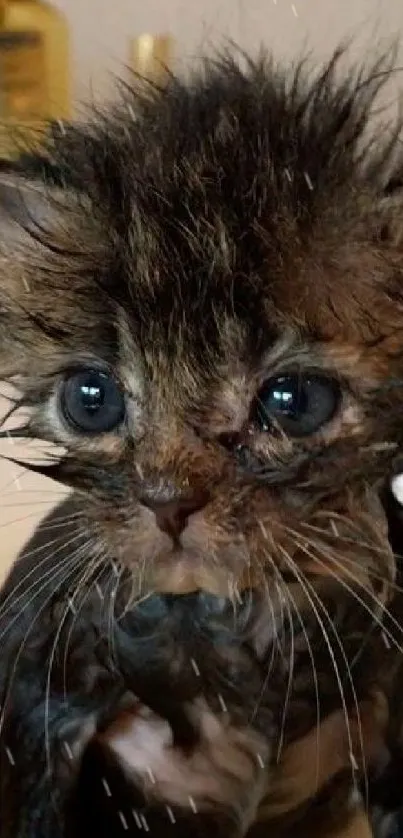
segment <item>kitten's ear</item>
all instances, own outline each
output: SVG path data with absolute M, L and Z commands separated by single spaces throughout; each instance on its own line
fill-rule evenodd
M 6 236 L 11 236 L 12 240 L 23 237 L 27 232 L 46 227 L 56 212 L 56 189 L 38 180 L 26 178 L 19 174 L 0 171 L 0 243 L 7 243 Z
M 1 170 L 0 166 L 0 384 L 12 376 L 22 374 L 23 370 L 28 370 L 28 363 L 37 344 L 45 339 L 45 328 L 39 325 L 47 319 L 52 306 L 51 300 L 54 289 L 45 288 L 41 267 L 44 263 L 45 251 L 50 251 L 54 237 L 62 228 L 62 206 L 57 194 L 60 190 L 38 178 L 25 176 L 21 173 Z
M 393 247 L 398 247 L 403 241 L 403 183 L 393 183 L 391 182 L 376 206 L 372 208 L 371 219 L 373 226 L 374 237 L 376 241 L 385 243 Z

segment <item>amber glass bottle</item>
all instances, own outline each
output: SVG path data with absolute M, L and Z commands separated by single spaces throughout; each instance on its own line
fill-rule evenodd
M 0 156 L 13 154 L 27 139 L 30 143 L 35 136 L 40 136 L 47 122 L 68 119 L 70 115 L 70 78 L 68 25 L 63 15 L 44 0 L 0 0 Z
M 130 64 L 132 69 L 141 76 L 157 83 L 163 82 L 165 76 L 166 70 L 171 68 L 173 57 L 173 51 L 174 45 L 172 37 L 168 34 L 153 35 L 148 33 L 144 33 L 131 41 L 131 45 Z

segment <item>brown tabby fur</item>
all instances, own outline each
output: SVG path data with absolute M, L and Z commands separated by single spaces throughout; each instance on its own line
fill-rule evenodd
M 3 174 L 0 310 L 0 367 L 2 379 L 19 391 L 10 413 L 28 409 L 29 417 L 16 436 L 48 442 L 46 462 L 28 461 L 26 466 L 72 488 L 75 496 L 46 523 L 13 570 L 1 597 L 0 624 L 3 647 L 0 806 L 0 838 L 55 838 L 138 833 L 133 811 L 143 813 L 152 835 L 327 836 L 366 838 L 375 828 L 375 811 L 393 819 L 402 802 L 397 780 L 388 781 L 397 798 L 386 804 L 381 778 L 400 764 L 400 730 L 396 727 L 401 639 L 399 519 L 386 491 L 403 443 L 403 264 L 400 191 L 403 161 L 397 129 L 370 143 L 366 134 L 377 93 L 392 73 L 392 63 L 382 59 L 372 68 L 342 76 L 338 52 L 321 72 L 310 75 L 305 64 L 282 70 L 267 58 L 251 61 L 242 56 L 209 62 L 187 82 L 171 77 L 165 89 L 123 87 L 120 103 L 82 125 L 55 133 L 42 160 L 32 158 Z M 339 381 L 341 400 L 334 418 L 317 432 L 302 439 L 258 429 L 252 409 L 264 381 L 273 376 L 315 370 Z M 73 430 L 61 417 L 57 395 L 62 381 L 78 367 L 99 365 L 111 371 L 126 397 L 126 423 L 108 433 L 90 436 Z M 149 498 L 194 504 L 178 548 L 158 524 Z M 175 747 L 139 765 L 141 748 L 171 729 Z M 100 791 L 104 777 L 114 789 L 111 797 Z

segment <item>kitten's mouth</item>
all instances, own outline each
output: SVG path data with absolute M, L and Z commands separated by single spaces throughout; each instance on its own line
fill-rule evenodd
M 205 558 L 196 552 L 181 549 L 169 552 L 156 560 L 150 570 L 150 583 L 152 588 L 156 593 L 185 594 L 201 591 L 221 597 L 231 596 L 231 591 L 229 585 L 230 574 L 227 568 L 213 563 L 212 559 Z
M 192 544 L 181 544 L 176 547 L 171 547 L 160 552 L 148 566 L 147 570 L 149 587 L 158 594 L 187 594 L 199 591 L 218 596 L 233 599 L 235 589 L 240 591 L 251 587 L 252 581 L 251 577 L 252 569 L 246 561 L 245 552 L 236 545 L 221 552 L 217 555 L 212 554 L 208 549 L 204 550 L 195 548 Z

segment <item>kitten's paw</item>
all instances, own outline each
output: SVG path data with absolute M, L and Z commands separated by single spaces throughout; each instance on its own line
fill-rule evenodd
M 189 715 L 200 733 L 199 742 L 190 754 L 173 745 L 172 731 L 168 723 L 143 706 L 137 710 L 123 712 L 98 739 L 111 751 L 133 783 L 141 788 L 145 797 L 150 800 L 197 813 L 198 811 L 231 810 L 243 823 L 244 829 L 253 820 L 267 781 L 266 765 L 269 757 L 267 745 L 256 732 L 248 728 L 240 729 L 233 726 L 225 714 L 219 719 L 203 700 L 197 700 L 189 708 Z

